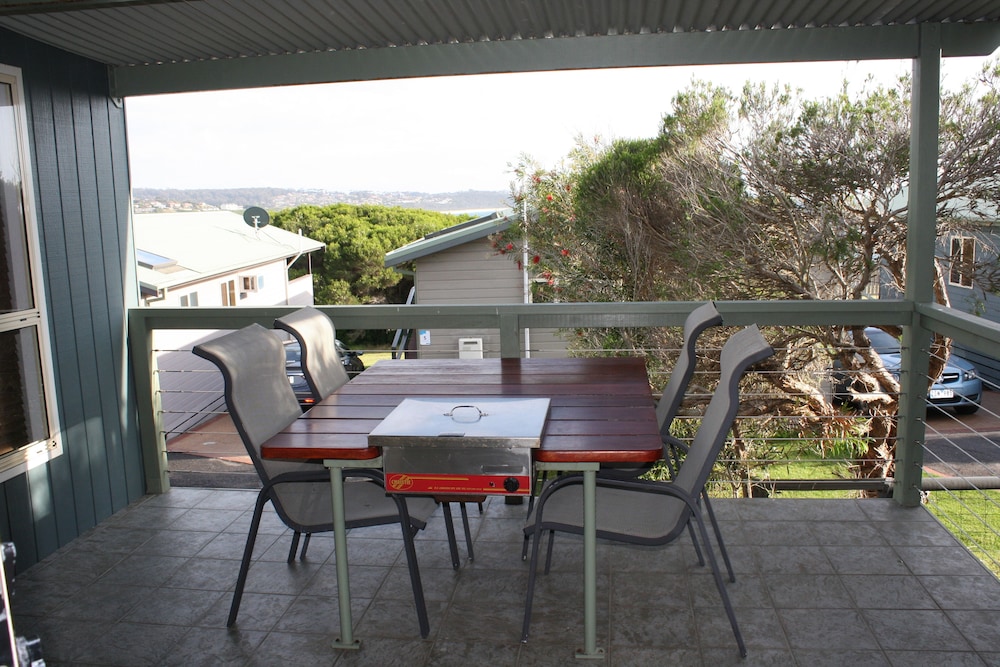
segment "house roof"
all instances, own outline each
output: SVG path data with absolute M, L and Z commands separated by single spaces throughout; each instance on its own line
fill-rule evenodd
M 827 0 L 716 0 L 712 2 L 685 0 L 351 0 L 0 0 L 0 26 L 109 65 L 114 96 L 311 83 L 447 75 L 615 67 L 918 57 L 922 24 L 939 26 L 943 56 L 991 54 L 1000 41 L 1000 0 Z
M 207 212 L 135 214 L 133 227 L 137 254 L 137 273 L 141 288 L 155 290 L 181 286 L 219 275 L 223 275 L 312 252 L 325 248 L 325 244 L 273 226 L 255 229 L 247 225 L 240 214 L 226 211 Z
M 494 212 L 485 216 L 440 230 L 386 254 L 384 264 L 388 268 L 436 253 L 504 231 L 514 223 L 514 218 Z

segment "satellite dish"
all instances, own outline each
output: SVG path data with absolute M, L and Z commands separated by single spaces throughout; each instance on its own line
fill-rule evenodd
M 255 229 L 259 229 L 268 225 L 269 223 L 269 215 L 265 209 L 254 206 L 246 209 L 243 214 L 243 218 L 247 225 Z

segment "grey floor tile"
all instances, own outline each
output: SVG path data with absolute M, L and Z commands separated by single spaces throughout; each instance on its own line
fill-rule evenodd
M 180 639 L 163 657 L 158 663 L 164 667 L 209 667 L 224 666 L 239 667 L 248 663 L 256 653 L 259 646 L 266 636 L 266 632 L 199 627 L 194 628 Z
M 104 665 L 111 667 L 134 667 L 159 665 L 173 647 L 190 629 L 182 626 L 152 625 L 133 623 L 118 623 L 102 634 L 98 641 L 90 643 L 74 657 L 74 661 L 87 664 Z
M 777 609 L 818 609 L 822 608 L 843 609 L 854 607 L 853 601 L 839 576 L 828 574 L 769 574 L 764 577 L 769 595 Z
M 824 609 L 779 609 L 778 613 L 791 648 L 797 652 L 799 649 L 831 651 L 850 650 L 875 650 L 880 648 L 863 615 L 856 610 Z
M 892 651 L 887 653 L 891 666 L 896 667 L 981 667 L 986 664 L 981 657 L 974 653 L 970 652 L 944 651 Z
M 973 649 L 945 613 L 937 610 L 864 610 L 864 615 L 882 648 L 887 651 L 898 650 L 940 650 L 945 647 L 951 651 L 967 652 Z
M 470 665 L 489 665 L 493 667 L 516 667 L 521 648 L 517 642 L 505 642 L 477 641 L 471 638 L 466 641 L 436 641 L 429 655 L 429 663 L 439 667 L 466 667 Z
M 980 575 L 937 575 L 916 577 L 942 609 L 965 609 L 1000 610 L 1000 587 L 992 574 Z
M 958 610 L 945 612 L 973 648 L 978 651 L 991 652 L 1000 652 L 1000 611 L 992 610 L 983 610 L 965 611 Z
M 922 578 L 907 576 L 888 576 L 873 574 L 869 575 L 851 575 L 842 577 L 841 581 L 847 589 L 858 608 L 871 609 L 936 609 L 938 605 L 934 598 L 921 583 Z

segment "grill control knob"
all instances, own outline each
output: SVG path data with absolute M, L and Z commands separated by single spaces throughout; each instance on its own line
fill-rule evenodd
M 520 487 L 520 483 L 518 479 L 514 477 L 506 477 L 503 483 L 504 488 L 507 492 L 512 493 L 516 492 Z

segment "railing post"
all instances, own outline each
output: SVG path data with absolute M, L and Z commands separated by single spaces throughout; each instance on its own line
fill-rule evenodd
M 146 320 L 139 309 L 129 309 L 128 314 L 129 345 L 132 375 L 134 379 L 140 444 L 147 493 L 154 494 L 167 492 L 170 487 L 166 454 L 165 438 L 162 425 L 162 412 L 159 398 L 158 381 L 152 343 L 153 333 L 146 325 Z
M 921 25 L 919 57 L 914 60 L 911 105 L 910 183 L 908 195 L 907 247 L 905 271 L 905 300 L 913 304 L 933 303 L 934 299 L 933 284 L 936 238 L 936 210 L 941 50 L 940 26 Z M 921 323 L 918 314 L 914 312 L 911 326 L 905 326 L 901 352 L 901 391 L 897 427 L 895 500 L 905 506 L 919 506 L 923 457 L 925 397 L 928 385 L 926 376 L 929 360 L 927 349 L 931 334 Z
M 500 325 L 500 353 L 502 358 L 519 358 L 522 352 L 521 347 L 519 317 L 517 313 L 504 309 L 499 309 L 498 313 Z

